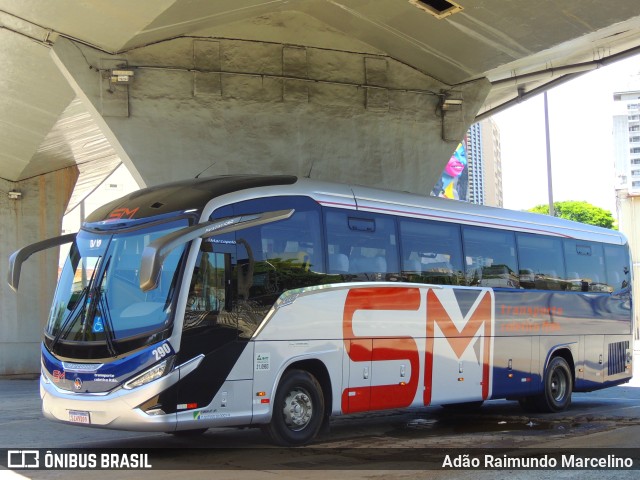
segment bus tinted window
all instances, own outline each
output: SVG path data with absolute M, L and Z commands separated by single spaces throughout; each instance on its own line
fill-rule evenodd
M 565 288 L 565 271 L 562 244 L 562 240 L 558 238 L 527 234 L 517 234 L 520 287 L 527 289 L 561 290 Z
M 395 225 L 393 217 L 369 215 L 358 212 L 349 212 L 334 210 L 327 210 L 325 217 L 327 236 L 328 262 L 329 273 L 346 275 L 352 281 L 378 281 L 387 280 L 399 274 Z
M 614 291 L 626 288 L 630 283 L 630 265 L 627 248 L 625 246 L 609 245 L 605 245 L 604 250 L 608 285 L 612 291 Z
M 460 233 L 459 225 L 426 221 L 399 219 L 400 230 L 402 259 L 402 276 L 404 280 L 414 282 L 453 285 L 464 285 L 464 279 Z
M 227 236 L 216 237 L 213 247 L 214 252 L 227 252 L 230 247 L 235 247 L 232 257 L 232 276 L 234 296 L 234 309 L 254 312 L 257 319 L 261 319 L 264 313 L 260 308 L 268 309 L 284 291 L 302 287 L 320 284 L 324 267 L 320 218 L 320 208 L 313 200 L 303 197 L 269 197 L 233 204 L 233 215 L 256 213 L 293 208 L 295 212 L 289 219 L 237 231 L 231 237 L 235 236 L 235 240 L 226 240 Z
M 251 247 L 256 260 L 269 261 L 273 264 L 277 263 L 289 267 L 295 267 L 308 271 L 323 272 L 323 263 L 321 241 L 320 210 L 318 205 L 310 199 L 302 197 L 274 197 L 248 201 L 234 205 L 234 214 L 254 213 L 294 208 L 295 212 L 291 218 L 251 229 L 247 230 L 247 235 L 243 234 L 241 230 L 238 236 L 245 237 L 252 242 Z
M 603 253 L 603 248 L 601 244 L 579 240 L 564 240 L 564 248 L 567 272 L 567 284 L 569 290 L 578 291 L 604 292 L 611 291 L 606 283 Z
M 463 227 L 463 240 L 465 259 L 465 271 L 468 285 L 504 288 L 519 288 L 519 278 L 516 273 L 518 269 L 517 265 L 514 232 L 473 227 Z

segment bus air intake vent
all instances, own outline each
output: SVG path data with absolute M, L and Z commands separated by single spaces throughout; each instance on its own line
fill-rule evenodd
M 629 341 L 623 341 L 621 342 L 611 343 L 608 347 L 608 375 L 613 375 L 625 372 L 627 352 L 629 348 Z
M 449 0 L 409 0 L 410 3 L 439 19 L 442 19 L 463 10 L 463 7 Z

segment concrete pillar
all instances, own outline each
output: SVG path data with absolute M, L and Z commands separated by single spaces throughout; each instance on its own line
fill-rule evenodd
M 60 38 L 51 52 L 59 67 L 140 185 L 149 185 L 192 177 L 213 164 L 205 175 L 243 173 L 282 173 L 428 194 L 489 91 L 489 81 L 482 79 L 455 86 L 447 85 L 384 54 L 255 41 L 203 37 L 174 39 L 112 55 Z M 129 83 L 112 83 L 110 69 L 131 70 L 134 74 Z M 446 109 L 440 108 L 446 98 L 460 100 Z
M 35 374 L 40 371 L 40 356 L 39 351 L 43 328 L 47 320 L 58 275 L 58 248 L 37 253 L 24 264 L 18 294 L 14 293 L 6 283 L 9 255 L 17 249 L 34 242 L 59 235 L 61 231 L 61 220 L 65 211 L 78 175 L 77 167 L 72 167 L 14 183 L 0 178 L 0 260 L 0 365 L 0 375 L 12 375 Z M 9 199 L 9 191 L 21 192 L 20 199 Z

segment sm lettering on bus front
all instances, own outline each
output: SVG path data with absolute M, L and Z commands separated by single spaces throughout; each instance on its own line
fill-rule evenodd
M 348 292 L 343 313 L 343 335 L 345 348 L 352 365 L 361 365 L 366 379 L 358 385 L 358 373 L 350 374 L 349 386 L 342 393 L 342 411 L 346 413 L 395 408 L 406 408 L 419 401 L 416 396 L 421 378 L 423 382 L 422 405 L 429 405 L 435 399 L 460 397 L 461 401 L 488 399 L 490 394 L 492 359 L 493 311 L 493 297 L 489 290 L 468 290 L 464 292 L 464 313 L 453 290 L 426 290 L 424 297 L 419 288 L 390 287 L 354 288 Z M 403 324 L 393 312 L 408 312 L 416 315 L 416 321 L 424 325 L 424 336 L 359 336 L 354 332 L 353 323 L 356 312 L 364 310 L 381 315 L 377 320 L 394 326 L 395 330 L 402 332 Z M 379 362 L 394 361 L 410 366 L 407 378 L 382 378 L 374 372 L 382 370 Z M 434 371 L 438 371 L 438 394 L 434 395 Z M 420 372 L 420 353 L 424 355 L 424 372 Z M 458 367 L 464 363 L 468 365 L 466 372 L 459 372 Z M 459 382 L 465 375 L 470 381 L 465 385 Z
M 126 219 L 133 219 L 135 215 L 138 211 L 139 207 L 133 208 L 135 209 L 130 209 L 122 207 L 114 210 L 109 214 L 108 218 L 109 220 Z

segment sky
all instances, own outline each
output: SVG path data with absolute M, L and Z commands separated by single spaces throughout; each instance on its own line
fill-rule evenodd
M 553 201 L 583 200 L 610 211 L 616 216 L 614 182 L 615 178 L 613 152 L 613 92 L 626 90 L 631 87 L 631 76 L 640 73 L 640 55 L 586 73 L 575 79 L 548 91 L 549 122 L 553 188 Z M 548 204 L 547 183 L 547 170 L 543 95 L 541 94 L 493 116 L 500 129 L 500 133 L 503 179 L 504 207 L 515 210 L 528 209 L 540 204 Z

